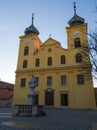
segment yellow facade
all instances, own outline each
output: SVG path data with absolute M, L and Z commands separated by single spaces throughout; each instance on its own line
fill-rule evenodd
M 80 48 L 75 48 L 74 43 L 74 39 L 80 38 L 80 43 L 84 43 L 87 44 L 87 25 L 86 23 L 82 23 L 75 26 L 70 26 L 66 27 L 67 35 L 67 37 L 68 49 L 66 49 L 62 48 L 60 43 L 52 38 L 48 38 L 44 43 L 42 43 L 38 36 L 36 32 L 26 35 L 20 37 L 20 43 L 16 73 L 16 79 L 15 84 L 13 101 L 13 105 L 18 104 L 28 104 L 29 85 L 29 81 L 33 75 L 37 78 L 38 84 L 36 88 L 35 87 L 36 97 L 36 103 L 40 105 L 53 106 L 58 108 L 59 107 L 68 107 L 78 109 L 95 109 L 96 107 L 94 93 L 93 85 L 92 80 L 88 83 L 86 79 L 84 74 L 82 74 L 83 65 L 83 61 L 79 63 L 80 62 L 76 62 L 76 54 L 80 52 Z M 77 77 L 78 75 L 84 78 L 83 79 L 82 81 L 78 83 L 78 79 Z M 27 47 L 27 51 L 25 53 L 25 51 Z M 26 61 L 26 63 L 23 62 Z

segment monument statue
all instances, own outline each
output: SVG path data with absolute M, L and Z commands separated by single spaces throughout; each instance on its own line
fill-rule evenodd
M 31 105 L 34 105 L 35 99 L 35 91 L 34 90 L 37 85 L 37 81 L 35 77 L 33 75 L 29 82 L 29 87 L 30 89 L 29 96 L 32 98 L 30 102 Z
M 37 80 L 33 75 L 32 77 L 29 81 L 29 86 L 30 90 L 28 96 L 28 104 L 24 105 L 26 104 L 23 105 L 23 104 L 16 105 L 15 108 L 13 115 L 14 116 L 24 115 L 31 116 L 41 116 L 46 115 L 46 111 L 45 113 L 43 105 L 39 105 L 37 104 L 36 106 L 35 101 L 35 91 L 34 90 L 36 86 L 37 88 Z

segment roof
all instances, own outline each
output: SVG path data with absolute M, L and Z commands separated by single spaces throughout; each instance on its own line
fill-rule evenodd
M 83 24 L 85 20 L 83 20 L 85 19 L 81 17 L 76 14 L 74 14 L 74 16 L 70 19 L 68 23 L 70 26 L 74 26 L 78 25 Z
M 24 35 L 33 34 L 39 35 L 39 32 L 37 28 L 36 29 L 33 23 L 34 18 L 34 14 L 32 14 L 32 23 L 30 27 L 29 25 L 29 27 L 25 29 L 24 33 L 26 34 Z
M 76 5 L 74 1 L 74 16 L 70 19 L 68 23 L 70 26 L 74 26 L 78 25 L 83 24 L 85 20 L 83 20 L 85 19 L 81 17 L 76 14 Z
M 14 88 L 14 84 L 9 83 L 1 81 L 0 82 L 0 89 L 2 89 L 13 90 Z
M 59 43 L 57 44 L 61 45 L 60 42 L 50 37 L 50 38 L 47 39 L 42 45 L 42 46 L 47 45 L 49 44 L 47 43 L 52 43 L 50 44 L 55 43 Z
M 1 91 L 0 94 L 0 100 L 5 100 L 10 99 L 13 95 L 13 91 Z

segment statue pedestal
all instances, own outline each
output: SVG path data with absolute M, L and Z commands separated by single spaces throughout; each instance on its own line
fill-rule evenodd
M 44 110 L 43 111 L 43 106 L 37 106 L 39 105 L 35 106 L 32 106 L 32 111 L 31 116 L 42 116 L 46 114 Z
M 30 95 L 29 93 L 28 98 L 28 105 L 34 105 L 35 101 L 35 95 Z

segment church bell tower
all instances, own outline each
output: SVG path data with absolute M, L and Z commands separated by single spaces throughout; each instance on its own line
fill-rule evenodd
M 67 34 L 68 46 L 69 49 L 74 49 L 72 48 L 77 47 L 77 43 L 81 44 L 79 45 L 80 47 L 82 43 L 88 44 L 87 43 L 87 23 L 85 23 L 85 19 L 77 15 L 76 9 L 76 5 L 74 1 L 74 14 L 72 18 L 68 21 L 68 25 L 70 26 L 66 27 Z M 75 42 L 76 45 L 74 45 Z
M 26 94 L 29 93 L 28 84 L 29 79 L 32 77 L 32 71 L 35 66 L 34 62 L 31 61 L 34 61 L 34 58 L 37 53 L 38 52 L 40 47 L 42 43 L 38 36 L 39 35 L 39 31 L 38 30 L 34 25 L 34 14 L 32 14 L 32 22 L 30 26 L 26 28 L 24 32 L 24 36 L 20 36 L 19 39 L 20 37 L 20 42 L 19 49 L 17 65 L 16 73 L 16 77 L 14 93 L 13 104 L 18 104 L 19 102 L 19 101 L 23 103 L 21 104 L 26 104 L 27 100 L 27 96 Z M 18 89 L 19 91 L 19 92 L 17 91 Z M 26 93 L 25 92 L 26 90 Z M 23 97 L 25 98 L 22 98 Z

